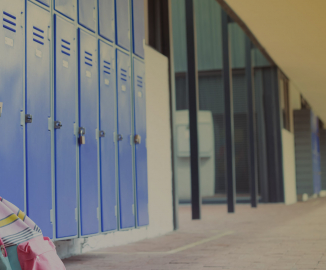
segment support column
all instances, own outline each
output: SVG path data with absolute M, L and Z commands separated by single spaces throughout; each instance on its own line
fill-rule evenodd
M 191 169 L 191 190 L 192 212 L 192 219 L 201 219 L 201 205 L 200 184 L 199 161 L 198 129 L 198 83 L 197 60 L 196 42 L 195 21 L 194 7 L 193 0 L 185 0 L 186 18 L 186 31 L 187 53 L 187 62 L 188 66 L 187 78 L 187 82 L 189 97 L 189 121 L 190 141 L 190 145 L 191 163 L 190 161 Z
M 235 173 L 234 145 L 234 128 L 233 105 L 232 75 L 231 63 L 229 37 L 228 29 L 229 17 L 223 9 L 222 11 L 222 32 L 223 74 L 224 87 L 225 103 L 225 133 L 226 137 L 225 141 L 226 143 L 226 171 L 227 191 L 227 195 L 228 213 L 234 213 L 235 211 L 236 192 Z
M 257 207 L 258 201 L 258 195 L 257 172 L 257 162 L 256 137 L 256 132 L 255 109 L 255 96 L 253 84 L 252 55 L 252 45 L 251 41 L 247 35 L 246 38 L 245 44 L 246 74 L 247 92 L 248 112 L 248 126 L 249 148 L 249 177 L 250 181 L 251 203 L 251 207 Z

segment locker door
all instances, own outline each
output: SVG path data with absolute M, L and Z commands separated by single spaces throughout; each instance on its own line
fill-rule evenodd
M 75 20 L 75 10 L 76 0 L 55 0 L 55 9 L 59 12 L 71 19 L 74 20 Z
M 135 136 L 134 140 L 135 144 L 135 154 L 136 176 L 136 189 L 137 211 L 137 226 L 144 226 L 149 224 L 148 207 L 148 193 L 147 170 L 147 151 L 146 142 L 147 138 L 146 125 L 146 98 L 145 75 L 145 67 L 144 63 L 134 58 L 134 87 L 135 109 Z
M 105 132 L 105 136 L 100 138 L 101 176 L 101 193 L 102 227 L 102 231 L 107 231 L 116 230 L 117 228 L 116 205 L 117 207 L 116 184 L 115 141 L 116 131 L 116 102 L 115 53 L 113 48 L 100 40 L 100 130 Z
M 83 236 L 99 233 L 98 212 L 98 165 L 97 161 L 98 157 L 97 153 L 98 119 L 98 84 L 97 61 L 97 45 L 96 38 L 79 29 L 79 111 L 80 127 L 85 128 L 85 140 L 86 144 L 80 146 L 80 191 L 81 235 Z
M 99 0 L 98 5 L 99 3 L 99 35 L 113 42 L 115 41 L 115 15 L 114 0 Z
M 133 0 L 133 52 L 140 57 L 144 58 L 144 44 L 145 44 L 144 40 L 145 36 L 144 27 L 144 0 Z
M 129 5 L 129 0 L 117 0 L 116 3 L 116 39 L 117 45 L 118 45 L 125 49 L 129 51 L 130 49 L 130 26 Z
M 131 87 L 130 60 L 129 55 L 117 50 L 117 74 L 118 112 L 118 137 L 119 145 L 118 143 L 119 153 L 119 190 L 120 212 L 120 227 L 121 229 L 134 227 L 135 223 L 134 216 L 134 193 L 133 188 L 132 165 L 131 129 Z
M 24 209 L 24 163 L 23 140 L 23 126 L 21 126 L 21 112 L 23 112 L 23 88 L 24 42 L 24 29 L 20 26 L 24 26 L 23 16 L 20 15 L 24 10 L 24 0 L 1 0 L 0 10 L 2 15 L 2 22 L 3 26 L 0 32 L 0 38 L 2 42 L 0 42 L 1 59 L 0 74 L 0 100 L 3 104 L 3 110 L 0 119 L 0 170 L 1 174 L 0 181 L 2 195 L 21 209 Z
M 76 147 L 75 124 L 76 115 L 75 110 L 75 105 L 76 53 L 76 37 L 75 26 L 55 15 L 55 119 L 55 144 L 56 180 L 55 184 L 56 192 L 56 238 L 68 237 L 77 235 L 77 222 L 75 212 L 77 207 L 76 156 Z
M 41 3 L 49 7 L 50 5 L 50 0 L 36 0 L 36 1 Z
M 96 28 L 96 16 L 97 18 L 96 9 L 96 0 L 78 0 L 78 16 L 79 24 L 94 32 L 95 32 Z
M 27 213 L 34 222 L 40 227 L 44 234 L 52 238 L 53 233 L 50 216 L 50 212 L 52 208 L 51 171 L 51 133 L 49 130 L 49 119 L 51 115 L 50 104 L 50 33 L 51 17 L 49 12 L 41 8 L 30 2 L 27 2 L 27 32 L 26 43 L 27 47 L 26 56 L 27 61 L 26 92 L 26 113 L 32 116 L 32 123 L 26 123 L 26 130 L 27 152 Z

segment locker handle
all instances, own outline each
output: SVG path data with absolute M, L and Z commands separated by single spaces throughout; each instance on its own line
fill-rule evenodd
M 25 117 L 25 123 L 32 123 L 33 118 L 31 114 L 26 114 Z
M 0 102 L 0 118 L 2 114 L 3 102 Z
M 59 121 L 55 121 L 54 124 L 54 128 L 57 129 L 61 129 L 62 125 L 63 124 Z
M 122 141 L 123 140 L 123 136 L 120 134 L 118 134 L 118 141 Z
M 51 30 L 51 26 L 48 26 L 47 35 L 48 40 L 51 41 L 51 37 L 52 35 Z
M 138 135 L 135 135 L 134 139 L 134 143 L 137 144 L 141 144 L 141 136 L 137 134 Z
M 100 138 L 104 138 L 106 134 L 105 133 L 105 132 L 100 130 L 99 132 L 99 136 Z

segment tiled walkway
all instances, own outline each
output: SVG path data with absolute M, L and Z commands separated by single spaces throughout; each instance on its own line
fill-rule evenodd
M 190 206 L 180 206 L 180 230 L 162 237 L 143 241 L 125 246 L 106 249 L 64 260 L 67 270 L 80 269 L 130 269 L 154 270 L 173 269 L 202 269 L 209 270 L 230 269 L 234 270 L 241 269 L 266 269 L 270 270 L 295 269 L 326 269 L 326 197 L 290 206 L 279 204 L 259 205 L 258 209 L 252 209 L 247 205 L 237 205 L 236 214 L 226 214 L 226 205 L 203 205 L 202 221 L 190 221 Z

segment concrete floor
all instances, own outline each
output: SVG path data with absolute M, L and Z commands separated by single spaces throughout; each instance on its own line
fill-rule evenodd
M 281 204 L 262 204 L 256 209 L 251 209 L 249 205 L 237 205 L 236 214 L 226 214 L 226 205 L 203 205 L 202 221 L 191 221 L 190 206 L 180 206 L 180 230 L 165 236 L 120 247 L 108 248 L 65 260 L 64 262 L 68 270 L 79 269 L 130 269 L 154 270 L 173 269 L 204 269 L 209 270 L 230 269 L 234 270 L 241 269 L 303 269 L 307 270 L 314 269 L 326 269 L 326 197 L 288 206 Z

